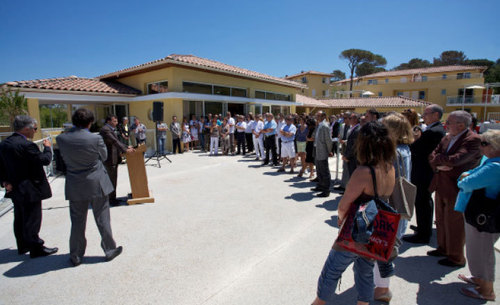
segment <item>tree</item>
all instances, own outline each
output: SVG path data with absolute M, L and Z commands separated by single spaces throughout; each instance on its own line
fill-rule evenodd
M 411 69 L 424 68 L 432 66 L 432 64 L 427 60 L 422 59 L 418 58 L 413 58 L 407 63 L 403 63 L 392 69 L 395 70 L 402 70 Z
M 361 64 L 357 67 L 355 72 L 357 77 L 363 76 L 379 72 L 386 71 L 384 67 L 387 63 L 386 59 L 383 56 L 375 54 L 373 60 L 370 62 L 365 62 Z
M 344 59 L 349 61 L 348 65 L 350 70 L 350 89 L 351 93 L 350 95 L 352 98 L 353 77 L 354 73 L 359 65 L 366 63 L 372 64 L 373 66 L 377 67 L 386 65 L 386 60 L 383 56 L 375 54 L 369 51 L 358 49 L 350 49 L 342 51 L 339 57 L 340 59 Z
M 346 74 L 343 71 L 339 70 L 334 70 L 332 73 L 333 76 L 332 76 L 331 80 L 333 81 L 337 81 L 342 80 L 346 78 Z
M 434 58 L 433 61 L 433 65 L 436 66 L 460 65 L 462 65 L 466 64 L 467 58 L 464 53 L 465 52 L 460 51 L 448 50 L 450 51 L 446 51 L 442 52 L 439 58 Z
M 13 91 L 8 87 L 4 86 L 1 88 L 0 101 L 0 123 L 4 124 L 8 124 L 13 127 L 14 118 L 18 115 L 27 114 L 27 100 L 24 96 L 19 94 L 19 90 Z

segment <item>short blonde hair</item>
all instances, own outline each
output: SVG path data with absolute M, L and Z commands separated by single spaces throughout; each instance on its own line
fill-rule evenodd
M 486 133 L 481 134 L 481 138 L 482 140 L 487 142 L 491 144 L 494 150 L 500 150 L 500 130 L 490 129 L 485 132 Z
M 414 142 L 414 137 L 411 124 L 405 116 L 399 113 L 393 113 L 383 118 L 382 123 L 388 128 L 390 136 L 391 136 L 396 144 L 410 144 Z

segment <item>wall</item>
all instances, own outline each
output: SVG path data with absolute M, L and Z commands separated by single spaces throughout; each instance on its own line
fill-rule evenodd
M 330 83 L 323 83 L 321 79 L 326 78 L 329 80 L 330 76 L 328 75 L 322 75 L 306 74 L 290 79 L 297 82 L 302 83 L 302 77 L 306 77 L 308 83 L 304 83 L 309 87 L 301 94 L 311 97 L 321 98 L 326 96 L 323 96 L 322 91 L 328 92 L 330 98 L 331 97 L 330 88 Z M 315 94 L 313 97 L 312 92 L 314 88 Z

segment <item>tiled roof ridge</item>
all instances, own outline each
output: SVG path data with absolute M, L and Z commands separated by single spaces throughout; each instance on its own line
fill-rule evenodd
M 258 78 L 269 81 L 279 82 L 296 87 L 305 87 L 305 86 L 289 80 L 265 74 L 247 69 L 232 65 L 230 65 L 214 60 L 200 57 L 190 54 L 171 54 L 166 57 L 148 62 L 99 76 L 97 78 L 102 79 L 107 78 L 122 73 L 128 72 L 148 66 L 170 61 L 206 68 L 237 74 L 248 77 Z M 192 59 L 194 60 L 186 60 L 186 58 Z
M 136 95 L 141 93 L 141 91 L 121 83 L 110 80 L 102 80 L 95 78 L 89 78 L 73 76 L 69 76 L 67 77 L 62 77 L 41 79 L 17 81 L 12 81 L 5 83 L 5 85 L 20 88 L 32 89 L 53 90 L 72 92 L 87 92 L 102 93 L 123 94 Z
M 313 70 L 309 70 L 307 71 L 302 71 L 299 73 L 294 74 L 289 76 L 286 76 L 285 79 L 288 79 L 296 77 L 303 75 L 311 74 L 324 75 L 334 75 L 331 73 L 322 72 Z

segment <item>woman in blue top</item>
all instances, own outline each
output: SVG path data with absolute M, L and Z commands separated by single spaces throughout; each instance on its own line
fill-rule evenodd
M 459 279 L 475 286 L 462 288 L 461 293 L 469 297 L 485 300 L 495 301 L 495 294 L 493 288 L 493 284 L 495 277 L 495 260 L 494 245 L 500 236 L 500 233 L 479 232 L 475 227 L 465 222 L 466 244 L 466 253 L 468 265 L 471 272 L 469 276 L 461 274 L 458 275 Z M 459 179 L 458 186 L 460 190 L 456 204 L 455 209 L 463 212 L 470 198 L 473 191 L 479 189 L 485 188 L 485 197 L 496 199 L 500 191 L 500 130 L 490 130 L 481 135 L 481 152 L 484 156 L 479 166 L 467 172 L 464 172 Z

